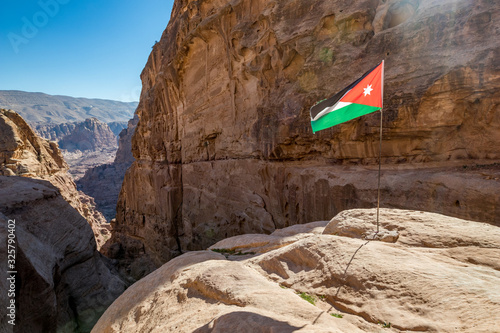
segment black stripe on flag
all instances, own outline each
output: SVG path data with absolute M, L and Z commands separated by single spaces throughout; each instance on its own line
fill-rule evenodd
M 381 64 L 379 64 L 374 67 L 368 71 L 362 76 L 341 91 L 337 93 L 329 98 L 317 104 L 310 108 L 310 114 L 312 120 L 322 111 L 326 108 L 330 107 L 334 105 L 350 90 L 355 86 L 369 74 Z

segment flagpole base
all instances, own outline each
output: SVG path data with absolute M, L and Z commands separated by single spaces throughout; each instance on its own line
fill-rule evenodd
M 399 233 L 397 231 L 379 230 L 380 231 L 370 233 L 363 236 L 365 240 L 376 241 L 380 241 L 390 243 L 396 243 L 399 237 Z

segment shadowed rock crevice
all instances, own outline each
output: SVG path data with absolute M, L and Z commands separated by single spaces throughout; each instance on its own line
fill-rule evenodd
M 0 218 L 2 225 L 0 234 L 7 234 L 7 220 L 15 220 L 15 243 L 18 256 L 16 262 L 16 324 L 15 329 L 24 332 L 89 332 L 105 310 L 125 289 L 125 284 L 116 274 L 108 261 L 98 251 L 91 227 L 75 208 L 71 207 L 62 196 L 57 188 L 47 181 L 14 176 L 0 176 Z

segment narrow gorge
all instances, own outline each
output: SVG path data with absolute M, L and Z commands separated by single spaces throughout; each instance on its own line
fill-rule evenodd
M 384 58 L 386 63 L 384 97 L 381 195 L 383 207 L 421 210 L 500 225 L 499 174 L 500 170 L 499 53 L 499 6 L 490 1 L 332 1 L 197 1 L 177 0 L 174 4 L 171 20 L 160 41 L 154 46 L 142 75 L 143 89 L 136 113 L 140 120 L 132 140 L 132 149 L 135 160 L 125 177 L 118 203 L 109 255 L 120 259 L 136 279 L 183 252 L 204 249 L 222 239 L 244 233 L 271 233 L 277 228 L 331 218 L 344 209 L 376 207 L 379 114 L 375 113 L 315 134 L 310 129 L 309 108 L 316 102 L 337 92 Z
M 130 333 L 197 332 L 500 332 L 500 108 L 500 3 L 490 0 L 173 0 L 172 13 L 165 13 L 162 38 L 153 45 L 141 75 L 142 85 L 139 103 L 0 90 L 0 223 L 0 240 L 15 249 L 0 256 L 2 294 L 0 306 L 14 314 L 0 316 L 0 332 Z M 383 109 L 315 133 L 311 129 L 310 107 L 338 92 L 383 61 Z M 127 39 L 112 41 L 113 52 L 123 54 L 120 43 L 135 56 L 129 32 L 119 31 Z M 95 8 L 125 11 L 125 3 L 105 6 L 103 1 Z M 137 24 L 132 33 L 145 34 L 145 26 Z M 124 65 L 118 77 L 125 82 Z M 114 55 L 105 61 L 121 62 Z M 114 18 L 104 15 L 109 26 Z
M 118 274 L 112 262 L 98 251 L 110 236 L 109 226 L 101 213 L 96 210 L 93 199 L 78 191 L 68 171 L 68 167 L 56 143 L 40 138 L 20 115 L 11 110 L 0 109 L 0 220 L 1 224 L 0 237 L 2 243 L 16 250 L 8 254 L 14 263 L 7 270 L 7 251 L 1 253 L 2 276 L 0 288 L 4 294 L 1 305 L 6 310 L 8 284 L 15 285 L 15 332 L 89 332 L 105 310 L 125 289 L 127 284 Z M 0 320 L 0 331 L 6 332 L 8 317 L 2 313 Z M 13 276 L 15 272 L 14 283 L 6 278 Z

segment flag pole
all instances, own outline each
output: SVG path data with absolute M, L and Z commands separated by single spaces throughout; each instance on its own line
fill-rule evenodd
M 379 219 L 380 199 L 380 189 L 381 167 L 381 158 L 382 142 L 382 138 L 383 116 L 383 110 L 384 88 L 384 77 L 385 73 L 384 72 L 385 62 L 386 61 L 382 60 L 382 81 L 381 88 L 382 102 L 382 106 L 380 110 L 380 124 L 379 145 L 379 158 L 378 179 L 377 204 L 377 229 L 376 234 L 378 234 L 379 230 Z
M 378 187 L 377 208 L 377 229 L 376 233 L 380 232 L 379 231 L 379 218 L 380 198 L 380 188 L 381 168 L 381 159 L 382 139 L 382 124 L 383 112 L 381 108 L 380 110 L 380 126 L 379 147 L 379 158 L 378 179 Z

